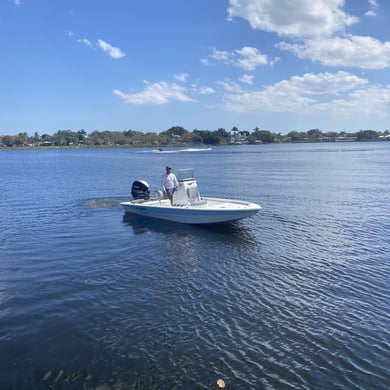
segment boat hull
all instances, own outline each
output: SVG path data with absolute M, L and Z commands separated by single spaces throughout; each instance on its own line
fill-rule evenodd
M 121 204 L 126 212 L 143 216 L 165 220 L 187 224 L 205 224 L 226 223 L 249 217 L 257 213 L 262 207 L 255 203 L 228 199 L 212 198 L 203 198 L 199 205 L 191 206 L 171 206 L 168 200 L 159 200 L 137 201 L 122 202 Z

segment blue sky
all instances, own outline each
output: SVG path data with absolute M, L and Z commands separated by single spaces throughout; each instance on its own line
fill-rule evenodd
M 390 128 L 390 28 L 390 0 L 141 0 L 0 0 L 0 134 L 35 133 L 53 133 L 60 129 L 112 131 L 135 130 L 158 133 L 174 126 L 182 126 L 188 130 L 215 130 L 220 128 L 252 131 L 255 127 L 285 134 L 292 130 L 305 131 L 315 128 L 325 131 L 358 131 L 363 128 L 383 131 Z

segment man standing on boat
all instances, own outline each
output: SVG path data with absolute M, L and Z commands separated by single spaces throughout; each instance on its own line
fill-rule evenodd
M 167 166 L 166 168 L 166 172 L 163 176 L 162 179 L 162 187 L 163 191 L 167 194 L 172 206 L 173 204 L 173 194 L 178 186 L 178 181 L 175 174 L 172 171 L 171 167 Z

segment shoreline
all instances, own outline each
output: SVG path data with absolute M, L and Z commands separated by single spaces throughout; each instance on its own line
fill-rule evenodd
M 70 149 L 68 150 L 77 149 L 108 149 L 119 148 L 123 149 L 160 148 L 164 149 L 169 148 L 198 147 L 201 146 L 192 144 L 190 145 L 174 145 L 159 146 L 141 145 L 134 146 L 132 145 L 76 145 L 69 146 L 65 145 L 57 146 L 0 146 L 0 151 L 31 150 L 51 150 Z M 290 144 L 323 144 L 330 143 L 328 144 L 339 143 L 358 143 L 389 142 L 390 139 L 373 139 L 369 140 L 352 140 L 314 141 L 293 141 L 287 142 L 255 143 L 234 143 L 230 144 L 208 145 L 205 146 L 209 147 L 230 146 L 230 147 L 247 145 L 248 146 L 273 145 Z

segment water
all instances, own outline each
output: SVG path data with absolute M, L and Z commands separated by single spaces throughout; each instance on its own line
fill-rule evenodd
M 270 145 L 222 147 L 202 152 L 160 154 L 138 149 L 3 151 L 0 155 L 0 389 L 60 388 L 65 389 L 206 389 L 217 388 L 217 379 L 224 379 L 227 389 L 389 389 L 390 376 L 390 143 Z M 144 179 L 156 190 L 167 163 L 175 168 L 194 167 L 202 195 L 243 199 L 258 202 L 264 207 L 257 215 L 230 225 L 213 227 L 189 226 L 125 215 L 118 203 L 128 198 L 133 179 Z

